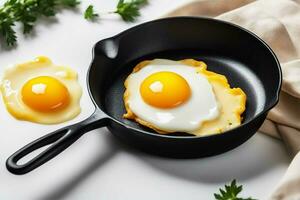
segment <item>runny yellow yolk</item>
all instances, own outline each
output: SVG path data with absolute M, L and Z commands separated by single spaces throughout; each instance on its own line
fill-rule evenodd
M 162 108 L 173 108 L 185 102 L 189 99 L 191 91 L 189 86 L 186 80 L 181 76 L 173 72 L 162 71 L 164 72 L 158 72 L 151 75 L 146 78 L 142 83 L 140 87 L 140 93 L 144 101 L 148 104 L 155 107 Z
M 21 93 L 23 102 L 28 106 L 33 109 L 40 112 L 47 112 L 56 111 L 65 107 L 69 102 L 70 98 L 68 89 L 58 80 L 54 78 L 47 76 L 41 76 L 32 79 L 26 82 L 22 89 Z

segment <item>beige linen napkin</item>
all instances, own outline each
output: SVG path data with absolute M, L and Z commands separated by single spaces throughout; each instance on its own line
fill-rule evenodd
M 271 110 L 267 119 L 259 131 L 283 140 L 291 154 L 294 158 L 286 173 L 270 198 L 272 200 L 300 200 L 300 105 L 300 0 L 197 0 L 189 3 L 179 8 L 168 14 L 168 16 L 184 16 L 191 15 L 212 17 L 237 24 L 255 33 L 268 43 L 275 52 L 281 63 L 283 74 L 283 85 L 279 104 Z

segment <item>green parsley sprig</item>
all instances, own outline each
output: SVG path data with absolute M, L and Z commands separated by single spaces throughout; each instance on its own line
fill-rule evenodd
M 94 20 L 100 15 L 96 13 L 95 14 L 94 7 L 93 5 L 89 5 L 85 11 L 84 16 L 85 19 L 90 20 Z
M 7 0 L 4 5 L 0 9 L 0 33 L 3 38 L 8 46 L 12 46 L 16 44 L 17 40 L 16 33 L 13 27 L 15 26 L 17 22 L 21 23 L 23 27 L 23 33 L 26 34 L 30 33 L 32 31 L 36 21 L 42 16 L 48 17 L 53 16 L 62 8 L 69 7 L 74 7 L 81 3 L 77 0 Z
M 120 15 L 123 20 L 127 22 L 133 22 L 139 15 L 140 17 L 140 7 L 141 7 L 149 2 L 146 0 L 133 0 L 127 1 L 123 0 L 119 0 L 115 10 L 113 11 L 107 12 L 102 14 L 116 14 Z M 89 5 L 85 11 L 84 17 L 88 20 L 94 20 L 99 17 L 99 14 L 94 11 L 94 7 L 91 5 Z
M 257 200 L 252 198 L 251 197 L 245 198 L 238 197 L 238 196 L 243 189 L 243 186 L 241 185 L 237 186 L 236 181 L 237 180 L 233 180 L 230 185 L 225 185 L 225 189 L 219 189 L 219 194 L 215 193 L 214 196 L 216 200 Z
M 124 0 L 119 0 L 118 4 L 117 5 L 117 10 L 113 13 L 116 13 L 120 15 L 124 21 L 128 21 L 131 22 L 135 20 L 136 18 L 136 17 L 140 16 L 139 8 L 144 5 L 147 4 L 147 0 L 132 0 L 128 2 L 124 2 Z

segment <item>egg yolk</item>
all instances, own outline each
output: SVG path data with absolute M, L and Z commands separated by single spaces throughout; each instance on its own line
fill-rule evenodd
M 58 80 L 54 78 L 47 76 L 41 76 L 32 79 L 26 82 L 22 89 L 21 93 L 23 102 L 28 106 L 33 109 L 42 112 L 48 112 L 55 111 L 61 109 L 66 106 L 69 102 L 69 92 L 67 88 Z
M 190 88 L 186 80 L 181 76 L 173 72 L 162 71 L 164 72 L 158 72 L 151 75 L 146 78 L 142 83 L 140 87 L 140 93 L 144 101 L 148 104 L 155 107 L 162 108 L 173 108 L 185 102 L 189 99 L 190 95 Z

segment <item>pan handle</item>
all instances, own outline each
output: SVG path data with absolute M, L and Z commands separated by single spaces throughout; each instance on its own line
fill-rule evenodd
M 6 162 L 6 167 L 11 173 L 19 175 L 27 173 L 42 165 L 66 149 L 78 139 L 85 133 L 89 131 L 106 125 L 109 118 L 108 116 L 98 109 L 89 117 L 81 122 L 60 129 L 46 135 L 30 143 L 19 150 L 9 157 Z M 45 146 L 50 145 L 48 148 L 30 160 L 23 164 L 16 164 L 19 160 L 32 152 Z

